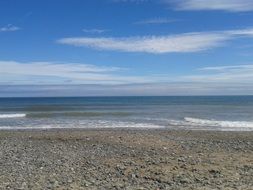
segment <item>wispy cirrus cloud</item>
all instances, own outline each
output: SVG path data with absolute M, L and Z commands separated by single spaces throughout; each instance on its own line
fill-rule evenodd
M 143 25 L 158 24 L 166 24 L 180 21 L 180 19 L 163 18 L 162 18 L 150 18 L 152 19 L 141 20 L 134 23 L 134 24 Z
M 201 73 L 194 75 L 179 76 L 175 79 L 168 78 L 163 82 L 143 80 L 141 83 L 140 80 L 133 81 L 128 81 L 128 83 L 115 83 L 111 84 L 105 83 L 96 83 L 92 84 L 88 83 L 82 83 L 69 85 L 65 84 L 49 85 L 43 83 L 39 85 L 35 83 L 27 84 L 12 84 L 5 85 L 0 83 L 0 96 L 67 96 L 112 96 L 143 95 L 243 95 L 241 94 L 253 95 L 253 89 L 252 85 L 253 81 L 253 65 L 234 65 L 230 66 L 206 67 L 198 69 Z M 150 75 L 145 78 L 150 78 Z
M 107 50 L 127 52 L 141 52 L 158 54 L 162 53 L 185 52 L 194 52 L 201 51 L 215 47 L 220 46 L 223 41 L 227 40 L 227 36 L 219 34 L 201 33 L 191 33 L 187 34 L 167 36 L 152 36 L 140 37 L 118 38 L 90 38 L 86 37 L 74 38 L 66 38 L 58 40 L 58 43 L 63 44 L 93 48 L 103 50 Z
M 253 65 L 247 64 L 249 65 L 243 65 L 223 66 L 207 67 L 201 68 L 198 70 L 207 71 L 224 71 L 228 72 L 235 71 L 243 72 L 248 71 L 250 70 L 253 74 Z
M 150 1 L 152 0 L 111 0 L 111 2 L 120 3 L 120 2 L 123 3 L 129 3 L 127 2 L 134 3 L 141 3 Z
M 242 12 L 253 11 L 253 1 L 251 0 L 213 0 L 209 1 L 205 0 L 164 0 L 164 2 L 169 4 L 175 8 L 177 10 L 187 10 L 191 11 L 210 10 L 216 10 L 234 12 Z
M 248 29 L 234 30 L 227 31 L 225 32 L 229 35 L 235 35 L 236 37 L 236 35 L 240 36 L 244 36 L 253 37 L 253 28 L 246 28 Z
M 234 65 L 211 67 L 204 67 L 196 70 L 200 73 L 193 75 L 182 75 L 175 78 L 170 78 L 169 75 L 158 75 L 140 76 L 120 75 L 121 68 L 109 67 L 100 67 L 93 65 L 73 63 L 38 62 L 30 62 L 0 61 L 0 96 L 55 96 L 57 95 L 62 96 L 93 95 L 91 96 L 112 95 L 188 95 L 194 95 L 245 94 L 253 94 L 253 65 Z
M 74 63 L 45 62 L 28 62 L 6 61 L 0 61 L 0 83 L 3 84 L 4 76 L 11 76 L 22 77 L 27 76 L 36 78 L 43 79 L 47 82 L 47 77 L 54 77 L 62 79 L 67 79 L 71 80 L 75 83 L 86 84 L 112 84 L 111 82 L 114 81 L 113 84 L 146 83 L 152 81 L 153 83 L 164 82 L 212 82 L 210 81 L 222 82 L 221 79 L 228 80 L 227 82 L 235 82 L 234 80 L 241 82 L 249 81 L 253 82 L 253 64 L 241 65 L 216 66 L 212 67 L 205 67 L 197 69 L 200 73 L 195 75 L 187 75 L 179 76 L 176 78 L 171 78 L 167 75 L 156 75 L 140 76 L 122 75 L 118 74 L 126 70 L 125 68 L 97 66 L 88 64 Z M 37 81 L 29 81 L 33 84 Z M 210 80 L 203 80 L 204 78 Z M 242 78 L 245 80 L 238 80 Z
M 247 65 L 234 65 L 224 66 L 206 67 L 198 69 L 201 73 L 196 75 L 187 76 L 183 76 L 180 80 L 186 81 L 185 80 L 193 82 L 203 82 L 203 81 L 211 83 L 222 84 L 230 84 L 230 86 L 236 86 L 240 84 L 252 84 L 253 82 L 253 67 L 252 63 Z
M 216 11 L 239 12 L 246 12 L 253 11 L 253 1 L 251 0 L 209 0 L 211 1 L 205 0 L 162 0 L 158 1 L 154 0 L 111 0 L 114 2 L 124 2 L 134 3 L 155 2 L 161 2 L 167 4 L 174 9 L 180 11 Z
M 101 29 L 82 29 L 83 32 L 87 33 L 96 34 L 100 34 L 108 31 L 109 30 Z
M 12 32 L 16 31 L 21 30 L 21 28 L 16 26 L 10 25 L 8 25 L 0 28 L 0 32 Z
M 96 65 L 76 63 L 69 63 L 47 62 L 28 62 L 6 61 L 0 61 L 0 84 L 27 84 L 64 84 L 68 85 L 75 84 L 116 84 L 141 83 L 153 81 L 159 81 L 163 78 L 148 76 L 150 77 L 142 76 L 136 76 L 126 75 L 122 74 L 122 71 L 126 71 L 126 68 L 94 66 Z
M 80 37 L 64 38 L 57 41 L 58 43 L 63 44 L 84 47 L 93 48 L 102 50 L 106 50 L 128 52 L 141 52 L 157 54 L 166 53 L 177 53 L 194 52 L 198 52 L 214 48 L 223 45 L 227 41 L 242 37 L 252 37 L 253 31 L 252 27 L 247 29 L 235 30 L 204 32 L 186 33 L 174 35 L 160 36 L 129 37 L 125 38 L 100 38 Z

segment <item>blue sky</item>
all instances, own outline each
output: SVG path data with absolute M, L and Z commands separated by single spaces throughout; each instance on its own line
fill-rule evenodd
M 0 96 L 82 96 L 115 95 L 231 95 L 238 94 L 253 95 L 253 0 L 84 0 L 45 0 L 41 1 L 27 0 L 9 0 L 0 2 Z

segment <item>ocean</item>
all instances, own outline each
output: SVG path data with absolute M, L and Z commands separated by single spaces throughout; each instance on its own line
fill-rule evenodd
M 170 96 L 166 97 L 88 97 L 48 98 L 0 98 L 0 130 L 24 129 L 85 128 L 127 128 L 150 129 L 157 129 L 161 128 L 170 129 L 205 130 L 232 131 L 253 131 L 253 96 Z

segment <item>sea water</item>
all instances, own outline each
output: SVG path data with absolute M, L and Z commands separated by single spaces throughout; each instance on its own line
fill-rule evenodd
M 0 98 L 0 129 L 30 129 L 75 128 L 127 128 L 150 129 L 157 129 L 161 128 L 172 129 L 201 130 L 241 131 L 253 131 L 253 96 L 172 96 L 167 97 L 93 97 L 43 98 Z

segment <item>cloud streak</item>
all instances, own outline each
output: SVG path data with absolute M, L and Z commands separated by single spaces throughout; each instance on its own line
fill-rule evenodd
M 184 81 L 188 81 L 197 82 L 206 81 L 210 83 L 223 84 L 230 84 L 231 86 L 235 86 L 239 84 L 253 84 L 253 65 L 234 65 L 230 66 L 224 66 L 210 67 L 206 67 L 198 69 L 202 73 L 198 75 L 186 76 L 185 76 L 180 79 Z
M 0 61 L 0 84 L 36 84 L 64 84 L 68 85 L 77 84 L 105 84 L 109 85 L 114 84 L 143 83 L 153 81 L 157 81 L 162 80 L 162 78 L 149 76 L 150 77 L 140 76 L 124 76 L 121 72 L 126 69 L 114 67 L 99 67 L 94 65 L 75 63 L 66 63 L 44 62 L 28 62 L 4 61 Z
M 221 31 L 207 32 L 183 33 L 183 34 L 163 36 L 150 36 L 138 37 L 116 38 L 100 38 L 80 37 L 64 38 L 57 41 L 58 43 L 63 44 L 90 48 L 102 50 L 106 50 L 128 52 L 140 52 L 157 54 L 168 53 L 179 53 L 194 52 L 198 52 L 210 49 L 221 46 L 227 41 L 240 37 L 253 37 L 253 28 L 248 28 L 250 29 L 236 30 Z
M 224 71 L 222 72 L 227 71 L 225 72 L 230 71 L 238 71 L 243 72 L 251 70 L 252 74 L 253 72 L 253 65 L 234 65 L 232 66 L 224 66 L 208 67 L 201 68 L 198 70 L 205 71 Z
M 0 32 L 12 32 L 20 30 L 22 28 L 20 28 L 16 26 L 8 25 L 4 27 L 2 27 L 0 28 Z
M 86 33 L 99 34 L 106 32 L 108 30 L 100 29 L 83 29 L 82 31 Z
M 103 95 L 193 95 L 244 94 L 253 94 L 253 65 L 235 65 L 212 67 L 206 67 L 197 69 L 198 74 L 192 75 L 186 75 L 170 78 L 169 74 L 165 75 L 132 76 L 125 74 L 120 74 L 123 69 L 112 67 L 100 67 L 93 65 L 74 63 L 37 62 L 30 62 L 0 61 L 0 96 L 20 96 L 24 95 L 45 96 L 67 96 L 88 95 L 92 96 Z
M 191 11 L 212 10 L 216 10 L 234 12 L 242 12 L 253 11 L 253 1 L 251 0 L 210 0 L 212 1 L 202 0 L 165 0 L 166 3 L 171 4 L 177 10 L 187 10 Z
M 191 33 L 189 34 L 178 35 L 172 36 L 154 36 L 142 37 L 120 38 L 65 38 L 58 41 L 59 43 L 64 44 L 77 46 L 81 46 L 103 50 L 107 50 L 129 52 L 138 52 L 153 53 L 157 54 L 162 53 L 185 52 L 194 52 L 201 51 L 215 47 L 219 46 L 223 41 L 227 40 L 227 37 L 219 34 L 199 33 Z
M 211 1 L 205 0 L 161 0 L 161 2 L 166 4 L 173 8 L 174 10 L 179 11 L 218 11 L 237 12 L 248 12 L 253 11 L 253 1 L 251 0 L 209 0 Z M 153 2 L 158 2 L 154 0 L 111 0 L 114 2 L 136 3 Z
M 175 19 L 163 18 L 151 18 L 153 19 L 148 19 L 139 21 L 134 23 L 134 24 L 141 25 L 149 25 L 154 24 L 152 25 L 157 24 L 166 24 L 180 21 L 179 19 Z
M 112 2 L 117 3 L 141 3 L 151 1 L 149 0 L 111 0 Z

